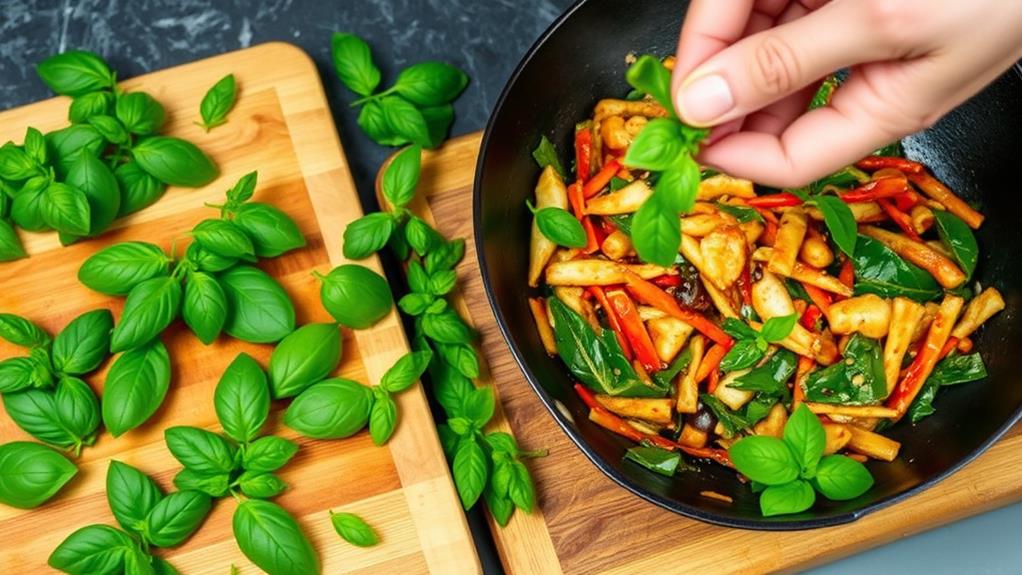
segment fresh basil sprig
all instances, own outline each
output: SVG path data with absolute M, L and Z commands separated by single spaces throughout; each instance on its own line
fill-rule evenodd
M 207 91 L 200 104 L 200 114 L 202 122 L 195 122 L 208 132 L 215 127 L 226 123 L 228 114 L 235 104 L 237 95 L 236 80 L 233 74 L 228 74 L 218 81 Z
M 728 453 L 737 470 L 753 481 L 766 486 L 760 495 L 761 513 L 766 516 L 803 512 L 812 506 L 817 492 L 832 500 L 844 500 L 853 499 L 865 493 L 873 484 L 874 480 L 864 465 L 844 455 L 823 455 L 826 440 L 823 427 L 818 418 L 804 404 L 800 404 L 791 415 L 783 430 L 783 440 L 769 436 L 750 436 L 740 439 L 731 446 Z
M 720 369 L 725 372 L 734 371 L 751 367 L 759 362 L 765 354 L 770 343 L 777 343 L 788 337 L 798 320 L 798 314 L 772 318 L 766 321 L 758 331 L 739 320 L 734 318 L 726 318 L 723 325 L 724 330 L 736 340 L 735 344 L 721 360 Z
M 348 224 L 345 230 L 343 240 L 343 252 L 346 258 L 354 260 L 363 259 L 382 249 L 391 239 L 396 230 L 401 237 L 406 234 L 405 223 L 407 216 L 406 207 L 413 197 L 421 173 L 421 146 L 413 145 L 405 148 L 395 155 L 386 168 L 381 179 L 381 190 L 389 205 L 390 211 L 370 213 Z
M 440 62 L 423 62 L 407 67 L 400 72 L 393 86 L 378 92 L 382 74 L 372 59 L 371 50 L 366 42 L 353 34 L 334 33 L 331 41 L 333 64 L 342 84 L 362 98 L 353 102 L 352 106 L 362 106 L 357 123 L 369 137 L 381 145 L 396 146 L 412 143 L 428 148 L 436 147 L 444 140 L 453 119 L 452 103 L 467 86 L 468 78 L 462 71 L 448 64 Z

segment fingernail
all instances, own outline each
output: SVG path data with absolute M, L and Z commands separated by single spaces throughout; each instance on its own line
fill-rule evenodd
M 730 88 L 726 80 L 721 75 L 708 75 L 699 78 L 684 86 L 678 100 L 679 107 L 685 120 L 702 125 L 712 124 L 718 118 L 730 111 L 734 106 L 734 99 Z

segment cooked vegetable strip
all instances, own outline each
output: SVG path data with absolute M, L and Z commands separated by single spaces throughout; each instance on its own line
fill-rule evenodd
M 530 309 L 533 315 L 541 341 L 547 354 L 551 356 L 557 356 L 557 351 L 556 342 L 553 330 L 551 326 L 545 304 L 541 298 L 529 298 Z
M 626 358 L 632 359 L 633 355 L 630 343 L 628 338 L 625 334 L 617 313 L 608 300 L 605 290 L 599 286 L 592 286 L 586 289 L 592 294 L 603 310 L 619 344 Z
M 663 425 L 669 425 L 672 421 L 672 412 L 674 401 L 668 398 L 628 398 L 597 394 L 595 398 L 599 404 L 611 412 L 624 417 L 635 418 Z
M 859 223 L 874 222 L 884 217 L 884 212 L 875 201 L 858 203 L 851 203 L 847 205 L 851 211 L 855 221 Z M 818 209 L 814 207 L 810 207 L 807 211 L 808 215 L 815 220 L 820 221 L 824 220 L 823 213 Z
M 673 297 L 630 270 L 624 270 L 625 283 L 629 291 L 640 301 L 658 308 L 671 316 L 683 321 L 702 333 L 712 340 L 722 345 L 729 347 L 733 344 L 732 338 L 711 321 L 697 312 L 682 308 Z
M 552 166 L 547 166 L 543 171 L 536 186 L 535 193 L 537 210 L 552 207 L 567 209 L 568 205 L 567 190 L 563 182 Z M 538 283 L 544 268 L 557 248 L 555 243 L 542 234 L 534 217 L 531 231 L 530 244 L 529 285 L 535 287 Z
M 894 223 L 910 238 L 916 241 L 921 241 L 921 239 L 913 226 L 910 216 L 900 210 L 888 199 L 877 199 L 877 203 Z
M 845 426 L 851 436 L 846 445 L 849 449 L 867 456 L 884 461 L 892 461 L 896 459 L 901 446 L 899 442 L 854 425 Z
M 725 225 L 719 226 L 701 239 L 699 245 L 702 262 L 701 270 L 719 290 L 727 290 L 739 278 L 747 264 L 747 248 L 745 235 L 737 225 Z
M 897 417 L 897 410 L 885 406 L 863 405 L 845 405 L 825 403 L 818 403 L 806 402 L 807 407 L 816 414 L 834 415 L 838 415 L 856 418 L 893 418 Z
M 915 174 L 924 173 L 924 168 L 922 164 L 900 157 L 876 156 L 868 156 L 856 163 L 856 167 L 869 171 L 890 168 L 909 174 Z
M 588 180 L 591 174 L 592 148 L 592 138 L 591 123 L 584 123 L 576 129 L 574 149 L 575 147 L 576 169 L 578 181 L 583 184 Z
M 650 264 L 637 264 L 633 265 L 623 264 L 597 259 L 581 259 L 569 261 L 552 263 L 546 267 L 546 283 L 553 286 L 604 286 L 621 284 L 627 282 L 627 274 L 632 274 L 644 279 L 650 279 L 667 274 L 672 274 L 671 270 Z
M 852 436 L 846 425 L 831 423 L 824 423 L 823 426 L 825 434 L 825 440 L 824 455 L 830 455 L 841 451 L 850 441 Z
M 703 201 L 714 200 L 724 196 L 743 198 L 752 198 L 756 197 L 752 182 L 748 180 L 736 178 L 723 174 L 717 174 L 701 181 L 698 188 L 697 196 L 697 200 Z
M 705 339 L 702 335 L 696 334 L 690 340 L 689 348 L 691 355 L 691 360 L 686 370 L 683 371 L 677 386 L 676 409 L 679 413 L 694 414 L 698 409 L 698 383 L 697 374 L 701 367 L 703 360 L 705 344 Z
M 966 307 L 958 323 L 950 333 L 954 337 L 963 340 L 968 337 L 990 318 L 1005 308 L 1005 301 L 997 288 L 989 287 L 970 301 Z
M 735 308 L 728 294 L 714 286 L 713 282 L 702 279 L 702 284 L 714 305 L 717 310 L 723 318 L 739 318 L 739 313 Z M 705 276 L 699 276 L 702 278 Z
M 618 173 L 622 166 L 618 160 L 612 159 L 604 165 L 598 173 L 597 173 L 583 185 L 582 194 L 584 198 L 588 199 L 593 197 L 609 184 L 610 180 Z
M 943 205 L 947 210 L 967 223 L 972 229 L 978 229 L 984 220 L 984 216 L 972 208 L 957 196 L 940 181 L 923 172 L 918 174 L 910 174 L 909 178 L 924 194 Z
M 904 175 L 900 174 L 896 177 L 877 178 L 850 191 L 839 194 L 840 199 L 848 203 L 857 203 L 877 201 L 879 199 L 892 198 L 911 191 L 908 183 Z
M 606 293 L 606 297 L 610 304 L 610 308 L 617 317 L 620 328 L 628 339 L 637 361 L 641 363 L 646 372 L 660 370 L 660 361 L 653 343 L 645 326 L 639 317 L 633 301 L 623 290 L 613 290 Z
M 790 274 L 781 274 L 803 283 L 806 287 L 813 286 L 824 291 L 848 297 L 853 294 L 852 287 L 844 283 L 840 280 L 817 269 L 795 261 Z M 773 248 L 765 247 L 759 247 L 752 255 L 753 260 L 759 262 L 769 262 L 773 254 Z
M 641 100 L 635 101 L 615 99 L 602 99 L 596 105 L 594 111 L 594 120 L 599 121 L 610 116 L 622 116 L 626 117 L 637 116 L 641 116 L 649 118 L 666 117 L 669 113 L 658 103 L 646 100 Z
M 888 396 L 897 384 L 904 356 L 908 349 L 918 325 L 922 321 L 925 314 L 925 307 L 907 298 L 897 296 L 893 301 L 891 309 L 890 327 L 884 349 L 884 369 Z
M 847 335 L 857 332 L 874 339 L 878 339 L 887 335 L 891 322 L 891 306 L 888 301 L 874 294 L 866 294 L 846 299 L 831 305 L 827 317 L 832 332 L 839 335 Z
M 729 350 L 729 346 L 724 345 L 717 343 L 707 351 L 699 365 L 699 369 L 695 376 L 695 383 L 700 383 L 719 369 L 720 362 Z
M 767 269 L 772 272 L 786 276 L 790 276 L 807 230 L 807 219 L 805 211 L 799 208 L 792 208 L 783 212 L 771 256 L 768 262 Z
M 961 269 L 949 259 L 934 250 L 925 244 L 875 226 L 862 226 L 859 231 L 863 234 L 879 241 L 900 256 L 926 270 L 933 276 L 942 287 L 952 289 L 962 284 L 966 278 Z
M 634 213 L 654 192 L 644 180 L 637 180 L 619 189 L 591 198 L 586 202 L 584 212 L 590 215 L 614 215 Z

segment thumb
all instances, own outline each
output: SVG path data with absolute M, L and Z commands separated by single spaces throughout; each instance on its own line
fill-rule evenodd
M 675 94 L 675 107 L 682 120 L 693 126 L 712 126 L 747 115 L 800 90 L 828 74 L 848 65 L 884 59 L 894 55 L 896 48 L 879 41 L 869 31 L 869 19 L 857 2 L 833 2 L 800 18 L 747 37 L 716 54 L 686 77 Z

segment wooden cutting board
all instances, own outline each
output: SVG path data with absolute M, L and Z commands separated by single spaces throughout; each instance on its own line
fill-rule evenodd
M 102 237 L 61 249 L 54 233 L 23 235 L 32 258 L 0 265 L 0 310 L 26 316 L 54 333 L 81 312 L 106 306 L 119 316 L 123 300 L 94 293 L 77 282 L 76 270 L 89 255 L 110 243 L 144 239 L 167 248 L 200 220 L 215 214 L 204 202 L 221 203 L 224 191 L 244 173 L 260 170 L 256 200 L 271 203 L 291 214 L 307 238 L 308 247 L 262 263 L 261 267 L 280 281 L 294 301 L 299 324 L 330 319 L 318 301 L 319 282 L 310 275 L 342 263 L 341 234 L 347 223 L 363 214 L 314 63 L 299 48 L 275 42 L 124 81 L 125 89 L 146 89 L 168 108 L 167 132 L 194 141 L 218 163 L 222 176 L 202 189 L 171 188 L 159 203 L 120 222 Z M 400 419 L 396 434 L 385 449 L 374 446 L 366 432 L 342 441 L 316 441 L 300 438 L 279 424 L 280 403 L 267 430 L 298 441 L 302 449 L 280 474 L 290 487 L 275 501 L 295 515 L 321 557 L 324 573 L 453 573 L 479 570 L 479 563 L 439 443 L 423 390 L 417 386 L 398 397 Z M 163 407 L 144 425 L 116 439 L 106 433 L 76 461 L 80 474 L 56 497 L 38 509 L 26 511 L 0 506 L 0 573 L 44 573 L 48 555 L 71 531 L 90 523 L 115 524 L 105 498 L 105 475 L 111 458 L 136 466 L 169 491 L 179 466 L 163 442 L 163 430 L 173 425 L 190 425 L 219 430 L 213 407 L 213 389 L 226 366 L 243 350 L 266 365 L 272 346 L 247 344 L 225 337 L 206 348 L 179 324 L 163 336 L 173 359 L 174 380 Z M 238 550 L 230 528 L 235 501 L 220 500 L 200 530 L 181 547 L 159 552 L 184 574 L 226 574 L 234 563 L 243 575 L 260 572 Z M 370 330 L 345 332 L 341 376 L 372 384 L 409 348 L 398 317 L 394 312 Z M 0 141 L 20 141 L 28 124 L 46 131 L 66 125 L 67 98 L 56 98 L 0 114 Z M 236 74 L 241 96 L 227 123 L 207 134 L 197 125 L 199 102 L 208 87 L 228 73 Z M 358 512 L 381 533 L 382 544 L 365 550 L 345 543 L 333 531 L 327 513 L 329 509 Z M 0 443 L 28 438 L 4 413 L 0 413 Z M 0 343 L 0 358 L 21 353 L 15 347 Z M 104 377 L 102 372 L 89 381 L 100 392 Z M 380 271 L 376 258 L 361 263 Z
M 512 432 L 526 449 L 549 448 L 549 456 L 527 462 L 537 483 L 541 511 L 528 516 L 517 512 L 506 529 L 490 522 L 503 564 L 510 573 L 757 573 L 803 569 L 1022 499 L 1022 429 L 1017 427 L 974 462 L 940 484 L 908 500 L 844 526 L 800 532 L 762 532 L 723 528 L 691 520 L 661 509 L 634 496 L 608 479 L 574 446 L 545 409 L 516 365 L 500 333 L 484 293 L 472 236 L 472 186 L 481 133 L 455 139 L 436 152 L 425 154 L 419 203 L 412 207 L 446 235 L 469 238 L 467 254 L 459 272 L 458 306 L 465 311 L 482 334 L 481 347 L 489 365 L 483 383 L 495 382 L 501 408 L 494 425 Z

